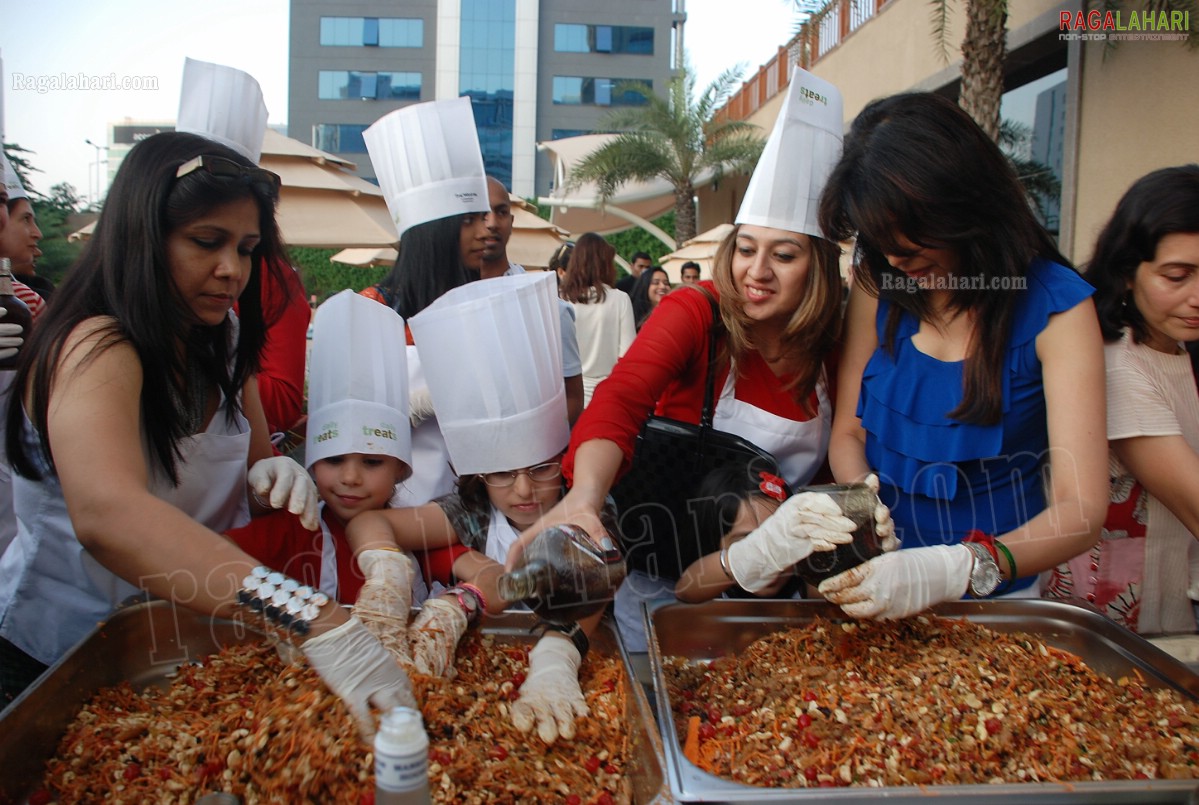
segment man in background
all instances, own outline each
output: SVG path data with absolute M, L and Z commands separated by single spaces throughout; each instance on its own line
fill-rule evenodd
M 617 281 L 615 288 L 631 295 L 638 277 L 646 270 L 652 267 L 652 259 L 646 252 L 637 252 L 632 257 L 630 261 L 631 274 L 629 274 Z
M 699 264 L 693 261 L 687 261 L 682 265 L 680 273 L 681 275 L 681 280 L 684 285 L 693 285 L 699 282 L 701 270 Z

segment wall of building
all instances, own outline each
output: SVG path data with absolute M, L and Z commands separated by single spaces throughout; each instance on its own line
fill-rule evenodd
M 1081 264 L 1090 257 L 1096 237 L 1122 195 L 1136 179 L 1157 168 L 1199 162 L 1199 53 L 1178 42 L 1126 41 L 1105 52 L 1103 42 L 1089 42 L 1083 45 L 1076 190 L 1072 259 Z

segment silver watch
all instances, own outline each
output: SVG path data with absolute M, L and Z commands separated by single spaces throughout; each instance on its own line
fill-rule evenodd
M 1001 574 L 997 563 L 985 546 L 978 543 L 969 542 L 963 543 L 974 555 L 968 590 L 970 596 L 977 599 L 989 596 L 999 585 L 1001 581 Z

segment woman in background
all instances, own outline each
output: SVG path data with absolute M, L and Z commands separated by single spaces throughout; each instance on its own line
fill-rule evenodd
M 1158 170 L 1138 180 L 1126 193 L 1100 235 L 1085 277 L 1097 288 L 1094 297 L 1105 342 L 1110 500 L 1100 542 L 1050 573 L 1045 596 L 1085 598 L 1122 626 L 1145 634 L 1194 633 L 1197 625 L 1191 599 L 1199 598 L 1199 577 L 1188 569 L 1199 563 L 1199 404 L 1189 357 L 1182 344 L 1199 342 L 1199 164 Z
M 658 265 L 645 271 L 638 277 L 631 294 L 636 328 L 639 332 L 645 322 L 661 301 L 670 292 L 671 288 L 668 276 L 665 270 Z
M 570 257 L 566 276 L 559 290 L 560 297 L 575 307 L 580 356 L 582 360 L 585 406 L 589 403 L 596 387 L 610 374 L 617 361 L 628 349 L 636 335 L 633 308 L 628 295 L 612 287 L 615 280 L 615 249 L 598 234 L 585 232 L 577 241 Z

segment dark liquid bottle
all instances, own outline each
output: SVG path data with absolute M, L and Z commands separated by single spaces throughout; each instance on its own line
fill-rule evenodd
M 0 258 L 0 306 L 7 310 L 7 314 L 0 318 L 0 323 L 7 324 L 19 324 L 22 328 L 21 338 L 28 340 L 32 323 L 32 316 L 26 304 L 14 295 L 13 280 L 9 258 Z M 15 369 L 20 356 L 19 352 L 9 357 L 0 360 L 0 369 Z
M 524 551 L 521 566 L 499 578 L 498 589 L 501 597 L 510 602 L 523 601 L 544 620 L 556 623 L 569 623 L 597 612 L 613 599 L 626 574 L 625 562 L 612 540 L 605 535 L 598 545 L 581 527 L 568 524 L 549 528 L 539 533 Z

